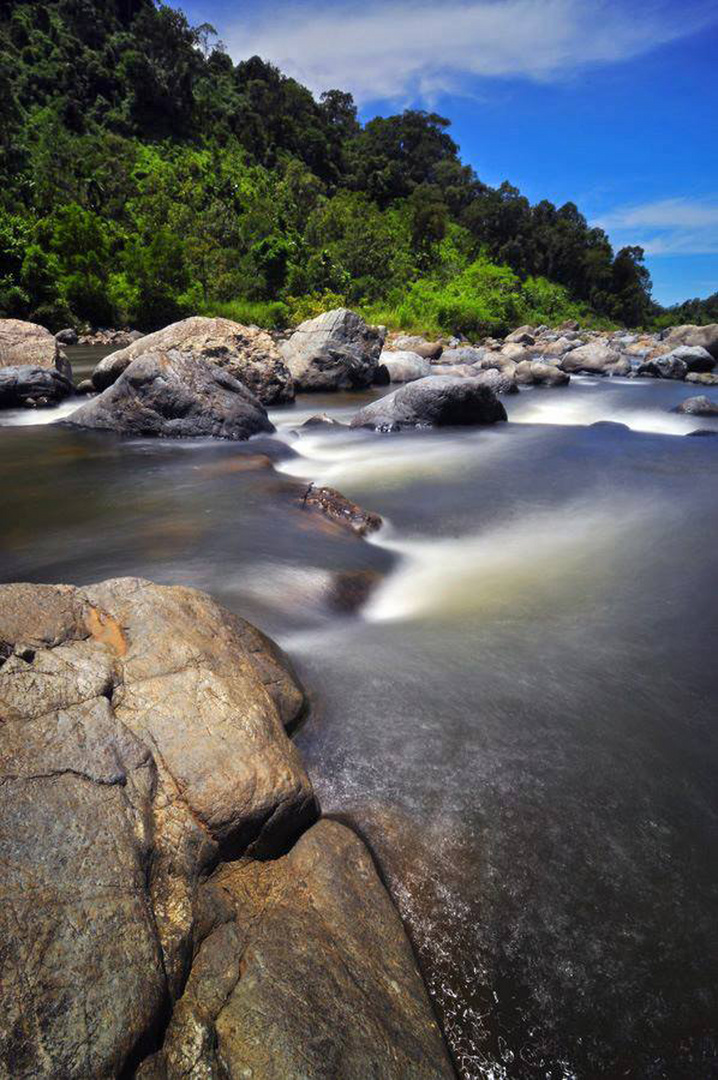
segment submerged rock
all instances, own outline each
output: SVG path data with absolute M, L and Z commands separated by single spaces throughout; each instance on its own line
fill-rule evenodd
M 288 341 L 282 344 L 281 351 L 298 389 L 304 391 L 327 391 L 368 388 L 374 380 L 385 338 L 386 329 L 370 326 L 357 314 L 343 308 L 325 313 L 300 325 Z
M 53 405 L 75 393 L 72 381 L 61 372 L 55 369 L 30 366 L 0 367 L 0 409 L 11 408 Z
M 493 390 L 478 379 L 466 379 L 443 376 L 431 376 L 403 386 L 386 396 L 366 406 L 355 415 L 351 422 L 351 427 L 364 427 L 385 432 L 397 431 L 402 429 L 441 426 L 487 424 L 506 420 L 506 412 Z
M 718 402 L 713 401 L 705 396 L 697 396 L 685 400 L 675 408 L 675 412 L 682 414 L 704 416 L 718 416 Z
M 294 386 L 290 373 L 270 335 L 256 327 L 248 327 L 223 318 L 192 317 L 170 325 L 159 331 L 140 338 L 132 344 L 104 358 L 96 367 L 92 376 L 96 388 L 101 391 L 113 384 L 132 362 L 144 354 L 177 350 L 187 357 L 219 367 L 243 384 L 265 405 L 294 400 Z
M 381 576 L 376 570 L 366 569 L 340 572 L 333 577 L 327 591 L 327 603 L 332 610 L 344 614 L 353 613 L 364 605 L 381 580 Z
M 302 506 L 307 509 L 318 511 L 335 522 L 350 528 L 359 535 L 363 536 L 378 530 L 383 524 L 381 516 L 375 513 L 367 511 L 353 503 L 336 490 L 328 487 L 320 487 L 310 484 L 302 496 Z
M 0 907 L 3 978 L 0 982 L 0 1072 L 17 1080 L 127 1076 L 264 1077 L 450 1077 L 452 1071 L 402 927 L 362 842 L 341 824 L 316 820 L 316 798 L 298 754 L 286 734 L 305 710 L 305 695 L 281 650 L 255 628 L 196 590 L 158 586 L 140 579 L 118 579 L 83 588 L 35 585 L 0 585 L 0 811 L 6 903 Z
M 14 319 L 0 319 L 0 368 L 39 368 L 58 371 L 68 379 L 72 378 L 71 366 L 62 352 L 55 337 L 43 327 L 36 324 Z
M 74 426 L 106 430 L 127 435 L 173 437 L 212 437 L 243 441 L 256 434 L 275 431 L 261 403 L 246 388 L 225 370 L 179 351 L 144 353 L 133 361 L 110 387 L 84 404 L 63 422 Z

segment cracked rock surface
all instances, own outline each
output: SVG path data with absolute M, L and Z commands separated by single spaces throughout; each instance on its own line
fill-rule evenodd
M 60 1077 L 428 1077 L 453 1075 L 403 928 L 362 842 L 348 828 L 317 817 L 316 798 L 299 756 L 286 734 L 306 707 L 304 694 L 282 652 L 255 628 L 194 589 L 158 586 L 139 579 L 116 579 L 86 588 L 19 584 L 0 586 L 0 848 L 3 864 L 0 912 L 0 1077 Z

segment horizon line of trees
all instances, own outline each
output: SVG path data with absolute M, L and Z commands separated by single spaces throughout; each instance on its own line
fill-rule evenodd
M 459 279 L 479 283 L 481 275 L 465 273 L 473 266 L 506 266 L 502 290 L 549 296 L 530 282 L 552 282 L 552 310 L 581 308 L 603 319 L 637 327 L 660 317 L 640 247 L 626 247 L 615 253 L 604 230 L 590 226 L 573 202 L 558 208 L 546 200 L 534 205 L 508 182 L 492 189 L 461 160 L 446 117 L 416 109 L 360 124 L 351 94 L 332 89 L 317 101 L 308 90 L 256 56 L 235 65 L 208 24 L 193 28 L 181 12 L 156 0 L 55 0 L 42 4 L 0 0 L 0 315 L 31 316 L 54 326 L 71 321 L 105 326 L 122 317 L 146 329 L 190 310 L 209 310 L 238 300 L 301 309 L 303 297 L 339 297 L 355 304 L 397 307 L 418 282 L 429 282 L 436 296 Z M 483 323 L 491 330 L 491 312 L 483 309 Z M 486 270 L 495 290 L 500 277 Z

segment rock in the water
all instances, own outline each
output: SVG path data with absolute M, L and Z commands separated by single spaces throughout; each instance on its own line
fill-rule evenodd
M 35 585 L 0 585 L 0 826 L 5 904 L 1 905 L 0 1074 L 18 1080 L 86 1080 L 91 1077 L 260 1077 L 302 1080 L 307 1077 L 448 1077 L 453 1075 L 406 937 L 362 841 L 340 824 L 316 820 L 317 806 L 309 779 L 287 734 L 305 709 L 305 695 L 281 650 L 255 628 L 194 589 L 157 586 L 139 579 L 118 579 L 83 588 Z
M 508 371 L 496 369 L 481 370 L 473 369 L 473 376 L 477 381 L 490 388 L 498 395 L 505 394 L 517 394 L 519 390 L 516 380 Z
M 10 367 L 27 367 L 57 370 L 68 379 L 72 378 L 71 366 L 62 352 L 55 337 L 43 327 L 36 324 L 14 319 L 0 319 L 0 369 Z
M 591 342 L 571 350 L 562 357 L 560 365 L 562 370 L 569 373 L 587 373 L 603 375 L 608 374 L 627 374 L 630 369 L 630 362 L 613 349 L 601 342 Z
M 359 535 L 364 536 L 379 529 L 383 523 L 382 518 L 378 514 L 366 511 L 346 498 L 339 492 L 334 489 L 326 487 L 320 487 L 310 484 L 303 495 L 301 501 L 304 508 L 318 511 L 333 521 L 350 528 Z
M 486 350 L 482 348 L 477 348 L 467 345 L 449 349 L 445 349 L 440 356 L 432 362 L 440 367 L 445 365 L 449 366 L 470 365 L 479 364 L 485 356 Z
M 52 405 L 73 394 L 74 388 L 71 380 L 57 369 L 31 366 L 0 367 L 0 409 L 37 405 Z
M 293 377 L 297 390 L 308 391 L 328 391 L 366 388 L 372 385 L 384 343 L 385 329 L 370 326 L 357 314 L 346 309 L 336 309 L 300 325 L 290 339 L 281 346 L 282 354 Z
M 214 437 L 235 440 L 245 440 L 256 434 L 275 430 L 261 404 L 246 387 L 223 369 L 185 353 L 172 351 L 145 353 L 134 359 L 117 380 L 103 392 L 84 404 L 64 422 L 75 426 L 106 430 L 132 436 L 193 437 Z
M 718 385 L 718 374 L 712 373 L 706 373 L 688 372 L 685 378 L 685 381 L 709 386 L 714 385 Z
M 517 365 L 515 379 L 519 384 L 526 385 L 560 386 L 568 384 L 570 380 L 570 374 L 556 365 L 537 360 L 538 361 L 523 361 Z
M 718 361 L 718 323 L 704 326 L 686 325 L 675 327 L 667 331 L 663 339 L 663 343 L 669 351 L 679 346 L 698 346 L 707 350 Z
M 667 354 L 656 359 L 664 360 L 677 359 L 684 362 L 689 372 L 706 373 L 712 372 L 717 363 L 714 358 L 704 347 L 692 345 L 686 345 L 677 347 Z
M 300 428 L 308 431 L 325 432 L 323 431 L 333 432 L 347 430 L 349 425 L 341 422 L 331 417 L 325 413 L 315 415 L 308 418 L 305 422 L 300 425 Z
M 492 423 L 506 420 L 506 411 L 492 389 L 477 379 L 466 379 L 443 376 L 431 376 L 403 386 L 360 410 L 351 421 L 351 427 L 365 427 L 384 432 L 397 431 L 401 429 L 456 425 L 460 426 Z
M 647 376 L 663 379 L 684 380 L 688 371 L 686 362 L 670 354 L 646 361 L 639 366 L 637 372 L 638 376 Z
M 514 341 L 510 341 L 501 347 L 500 353 L 503 358 L 518 363 L 523 361 L 532 359 L 535 354 L 535 350 L 523 344 Z
M 77 393 L 85 396 L 94 394 L 97 392 L 92 379 L 84 379 L 79 382 L 76 388 Z
M 245 326 L 223 318 L 192 317 L 170 325 L 155 333 L 139 338 L 131 344 L 105 357 L 95 368 L 92 378 L 97 390 L 103 390 L 114 383 L 131 362 L 144 354 L 177 350 L 189 357 L 216 365 L 242 383 L 265 405 L 287 402 L 294 400 L 294 386 L 290 373 L 270 335 L 257 327 Z
M 416 353 L 408 351 L 394 352 L 383 350 L 380 359 L 380 365 L 385 366 L 389 374 L 389 382 L 394 383 L 404 383 L 430 375 L 432 366 L 429 360 Z
M 441 342 L 429 342 L 420 336 L 410 335 L 404 335 L 396 338 L 391 344 L 391 349 L 399 351 L 410 351 L 418 355 L 431 361 L 436 361 L 442 354 L 443 350 L 443 346 Z
M 505 343 L 515 343 L 521 345 L 534 346 L 536 338 L 536 328 L 529 325 L 523 325 L 506 336 Z
M 675 411 L 682 414 L 705 416 L 718 416 L 718 402 L 713 401 L 705 396 L 698 396 L 687 399 L 678 406 Z
M 60 331 L 55 335 L 55 339 L 59 345 L 73 346 L 77 344 L 78 340 L 78 334 L 74 328 L 68 328 Z
M 381 576 L 376 570 L 364 569 L 365 570 L 341 571 L 334 575 L 327 590 L 326 597 L 329 608 L 341 614 L 353 613 L 363 606 L 381 581 Z
M 535 351 L 539 352 L 544 357 L 551 357 L 560 358 L 572 350 L 577 347 L 576 342 L 564 336 L 561 336 L 555 340 L 539 344 Z

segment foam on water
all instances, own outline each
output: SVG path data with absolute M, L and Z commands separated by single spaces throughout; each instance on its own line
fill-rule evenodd
M 51 424 L 66 418 L 76 411 L 82 405 L 82 400 L 73 399 L 59 405 L 45 408 L 7 410 L 9 411 L 0 411 L 0 426 L 35 426 Z

